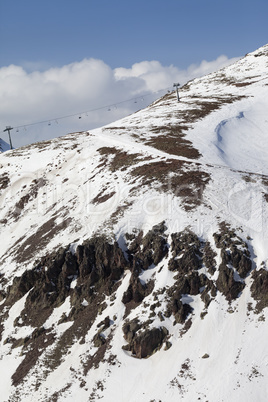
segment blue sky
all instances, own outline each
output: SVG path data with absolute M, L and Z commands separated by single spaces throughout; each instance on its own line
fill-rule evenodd
M 266 43 L 268 31 L 267 17 L 268 13 L 268 0 L 243 1 L 239 0 L 149 0 L 125 1 L 95 0 L 0 0 L 1 21 L 0 32 L 1 44 L 0 65 L 32 63 L 37 66 L 59 66 L 91 57 L 103 60 L 112 67 L 129 67 L 134 63 L 146 60 L 157 60 L 166 65 L 173 64 L 183 69 L 192 63 L 197 63 L 204 59 L 209 60 L 215 59 L 222 53 L 230 58 L 240 56 Z
M 63 116 L 112 104 L 141 95 L 154 92 L 169 86 L 175 81 L 183 82 L 214 70 L 267 43 L 268 26 L 267 22 L 268 8 L 268 0 L 243 1 L 239 0 L 137 0 L 133 2 L 117 0 L 112 1 L 104 0 L 0 0 L 0 101 L 3 106 L 0 115 L 0 129 L 6 125 L 16 126 L 41 121 L 59 116 Z M 53 136 L 77 129 L 88 129 L 101 125 L 134 111 L 134 106 L 123 105 L 108 116 L 99 112 L 88 121 L 70 122 L 50 130 L 39 127 L 34 132 L 26 131 L 17 138 L 18 145 Z

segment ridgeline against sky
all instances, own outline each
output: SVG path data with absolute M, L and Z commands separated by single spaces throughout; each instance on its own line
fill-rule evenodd
M 171 86 L 174 81 L 184 83 L 188 80 L 218 69 L 260 46 L 266 42 L 268 30 L 266 20 L 268 5 L 265 0 L 216 2 L 212 0 L 191 0 L 186 2 L 181 0 L 128 2 L 120 0 L 113 2 L 101 0 L 97 2 L 79 0 L 75 2 L 63 0 L 40 2 L 29 0 L 22 1 L 15 0 L 11 2 L 0 1 L 1 26 L 0 31 L 1 46 L 0 63 L 0 96 L 1 108 L 0 127 L 24 125 L 97 108 L 118 102 Z M 33 130 L 25 130 L 14 138 L 14 145 L 19 146 L 36 141 L 61 135 L 74 131 L 81 131 L 100 126 L 129 114 L 147 105 L 134 103 L 107 112 L 90 115 L 89 119 L 69 121 L 64 124 L 51 127 L 37 127 Z M 148 99 L 148 103 L 157 98 L 158 94 Z

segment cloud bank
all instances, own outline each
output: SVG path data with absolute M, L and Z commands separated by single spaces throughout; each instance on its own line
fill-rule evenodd
M 221 56 L 213 61 L 203 61 L 198 65 L 191 65 L 185 71 L 173 66 L 163 66 L 159 61 L 144 61 L 135 64 L 130 68 L 121 67 L 112 69 L 101 60 L 87 59 L 57 68 L 50 68 L 44 71 L 27 72 L 22 66 L 11 65 L 0 69 L 0 101 L 1 105 L 0 130 L 4 130 L 7 125 L 14 127 L 25 126 L 12 130 L 13 142 L 16 147 L 66 134 L 70 132 L 87 130 L 104 125 L 123 117 L 145 106 L 165 93 L 161 90 L 171 88 L 174 82 L 185 83 L 191 79 L 207 74 L 232 63 L 238 59 L 229 59 L 225 56 Z M 72 117 L 61 119 L 62 116 L 75 115 Z M 46 121 L 41 124 L 32 125 L 32 123 Z M 3 132 L 0 136 L 7 141 Z

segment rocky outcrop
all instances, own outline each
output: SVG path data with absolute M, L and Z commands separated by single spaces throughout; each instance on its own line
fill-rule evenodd
M 154 287 L 153 281 L 146 283 L 141 283 L 139 276 L 141 272 L 159 264 L 167 254 L 168 252 L 167 236 L 165 235 L 166 227 L 163 221 L 160 225 L 156 225 L 143 237 L 143 232 L 139 232 L 136 236 L 132 235 L 126 234 L 126 239 L 130 242 L 128 246 L 128 253 L 132 274 L 128 288 L 123 295 L 122 301 L 125 305 L 131 302 L 138 304 L 147 296 L 151 293 Z
M 153 287 L 153 283 L 150 283 L 149 286 L 146 284 L 142 284 L 139 278 L 139 277 L 134 274 L 133 273 L 130 279 L 130 283 L 127 289 L 124 293 L 122 298 L 122 302 L 125 304 L 129 303 L 129 302 L 133 301 L 138 304 L 139 303 L 152 291 Z
M 145 327 L 149 323 L 141 324 L 136 318 L 133 321 L 125 323 L 123 327 L 124 338 L 127 340 L 128 344 L 123 346 L 124 350 L 132 351 L 132 355 L 138 358 L 146 358 L 152 355 L 156 350 L 160 349 L 163 343 L 168 335 L 168 331 L 165 327 L 155 328 L 150 329 L 146 328 L 140 331 L 140 329 Z
M 209 242 L 205 242 L 204 248 L 203 251 L 203 262 L 206 267 L 207 268 L 209 273 L 212 275 L 215 273 L 216 269 L 216 262 L 215 260 L 216 254 L 213 250 Z
M 197 270 L 202 266 L 201 257 L 201 250 L 200 252 L 201 245 L 200 241 L 196 235 L 192 232 L 186 229 L 185 231 L 177 233 L 171 235 L 172 240 L 171 244 L 172 256 L 173 257 L 169 262 L 169 270 L 173 271 L 177 271 L 186 273 L 193 270 Z
M 259 312 L 266 307 L 268 307 L 268 271 L 263 268 L 256 270 L 252 273 L 252 275 L 253 282 L 250 289 L 253 297 L 257 302 L 256 307 L 256 311 Z
M 164 221 L 158 225 L 153 226 L 153 227 L 144 237 L 142 232 L 140 232 L 135 236 L 126 235 L 126 238 L 130 240 L 132 239 L 128 247 L 129 257 L 133 264 L 133 269 L 141 269 L 145 270 L 149 268 L 153 263 L 155 266 L 161 262 L 163 258 L 167 255 L 168 251 L 167 236 L 165 235 L 166 227 Z
M 228 268 L 225 264 L 221 264 L 219 267 L 219 274 L 218 278 L 216 282 L 217 289 L 225 296 L 228 301 L 231 301 L 239 296 L 240 292 L 243 290 L 244 286 L 245 286 L 243 282 L 237 281 L 234 278 L 234 271 L 230 268 Z
M 252 268 L 251 256 L 247 245 L 240 237 L 236 235 L 235 231 L 230 228 L 230 226 L 223 222 L 220 226 L 221 232 L 219 233 L 214 233 L 214 237 L 216 246 L 221 249 L 221 254 L 222 262 L 219 267 L 219 273 L 216 285 L 219 291 L 223 293 L 228 301 L 230 301 L 238 297 L 245 285 L 243 279 L 248 275 Z
M 79 277 L 82 282 L 87 277 L 92 287 L 93 286 L 109 278 L 109 281 L 115 281 L 119 280 L 124 270 L 128 265 L 123 253 L 116 242 L 111 245 L 104 237 L 96 237 L 87 241 L 82 245 L 77 247 L 76 254 L 79 272 Z
M 24 339 L 17 339 L 10 337 L 3 341 L 15 347 L 21 346 L 23 351 L 27 356 L 21 363 L 14 377 L 17 384 L 28 373 L 32 365 L 45 349 L 40 347 L 41 343 L 53 344 L 55 335 L 43 326 L 55 307 L 59 307 L 69 296 L 71 309 L 59 319 L 58 324 L 70 321 L 74 322 L 63 334 L 52 353 L 48 367 L 57 367 L 70 346 L 76 341 L 84 343 L 88 332 L 99 314 L 107 308 L 106 297 L 114 297 L 116 291 L 126 270 L 131 272 L 130 279 L 121 299 L 125 306 L 124 320 L 132 310 L 142 303 L 143 314 L 149 313 L 143 323 L 137 318 L 125 321 L 122 329 L 127 344 L 122 347 L 138 358 L 148 358 L 166 342 L 166 350 L 170 347 L 165 321 L 172 320 L 173 324 L 181 326 L 180 331 L 181 336 L 191 327 L 193 308 L 191 304 L 191 296 L 200 296 L 204 303 L 204 310 L 201 314 L 201 318 L 205 317 L 208 308 L 218 291 L 222 293 L 229 302 L 238 297 L 245 285 L 244 279 L 251 271 L 251 259 L 247 245 L 230 227 L 221 225 L 219 232 L 214 234 L 215 245 L 220 249 L 221 262 L 218 268 L 218 275 L 214 276 L 217 267 L 213 245 L 208 242 L 202 242 L 196 234 L 187 229 L 178 233 L 171 234 L 171 242 L 169 246 L 164 221 L 145 234 L 141 232 L 126 235 L 126 249 L 124 254 L 117 242 L 111 242 L 103 236 L 96 236 L 84 242 L 73 252 L 67 247 L 45 256 L 35 263 L 33 269 L 25 271 L 21 277 L 14 278 L 12 285 L 1 291 L 4 299 L 1 305 L 2 311 L 7 311 L 17 301 L 27 293 L 24 308 L 14 322 L 15 326 L 33 326 L 33 333 Z M 253 282 L 251 288 L 252 296 L 257 300 L 256 311 L 268 306 L 268 272 L 262 268 L 252 274 Z M 97 349 L 96 356 L 103 356 L 113 335 L 113 321 L 107 316 L 97 326 L 97 331 L 90 341 Z M 171 256 L 167 265 L 173 280 L 172 284 L 154 291 L 155 277 L 165 266 L 163 263 L 168 255 Z M 151 293 L 153 301 L 149 303 L 146 299 Z M 141 279 L 146 270 L 148 280 Z M 163 325 L 159 327 L 159 319 Z M 27 354 L 30 347 L 32 352 Z
M 73 308 L 71 315 L 73 317 L 83 309 L 82 300 L 90 302 L 94 299 L 92 287 L 94 285 L 95 295 L 101 289 L 105 289 L 108 293 L 112 291 L 116 283 L 121 277 L 125 269 L 128 265 L 123 253 L 116 242 L 111 244 L 103 237 L 95 237 L 86 242 L 78 247 L 74 255 L 69 251 L 69 247 L 59 249 L 58 251 L 43 257 L 35 266 L 32 270 L 25 271 L 21 277 L 15 277 L 12 284 L 8 289 L 5 305 L 10 305 L 29 292 L 25 302 L 25 306 L 21 316 L 21 321 L 25 324 L 36 326 L 42 325 L 53 309 L 63 303 L 67 296 L 71 296 L 71 301 Z M 71 284 L 75 278 L 77 282 L 73 290 Z
M 215 254 L 207 242 L 205 246 L 195 234 L 189 230 L 185 230 L 171 235 L 172 240 L 171 245 L 172 257 L 169 261 L 168 267 L 171 272 L 176 272 L 174 285 L 168 289 L 167 293 L 169 297 L 169 301 L 165 313 L 168 318 L 173 314 L 175 319 L 174 324 L 178 323 L 183 324 L 194 309 L 187 303 L 181 302 L 184 295 L 196 295 L 200 294 L 206 308 L 211 301 L 212 295 L 216 296 L 216 291 L 211 292 L 213 284 L 204 273 L 200 273 L 200 269 L 204 264 L 209 263 L 208 271 L 213 272 L 215 264 L 214 258 Z
M 230 229 L 230 226 L 223 223 L 220 225 L 221 231 L 220 233 L 214 233 L 213 237 L 214 236 L 216 247 L 221 249 L 221 255 L 222 261 L 225 265 L 230 264 L 234 268 L 241 278 L 245 278 L 252 269 L 252 265 L 250 253 L 247 244 L 238 236 L 236 234 L 234 230 Z

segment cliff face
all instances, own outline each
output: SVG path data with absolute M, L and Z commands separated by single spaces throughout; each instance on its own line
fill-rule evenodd
M 127 401 L 214 400 L 265 400 L 267 367 L 268 248 L 268 139 L 267 134 L 268 46 L 264 46 L 231 66 L 202 78 L 191 81 L 181 89 L 179 103 L 174 93 L 169 93 L 145 109 L 113 124 L 90 132 L 77 133 L 0 154 L 0 223 L 1 237 L 0 260 L 0 364 L 4 387 L 3 400 L 22 401 L 94 401 L 102 398 L 106 401 Z

